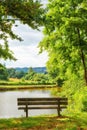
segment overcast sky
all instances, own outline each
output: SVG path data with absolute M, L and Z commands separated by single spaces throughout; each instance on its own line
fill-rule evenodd
M 46 66 L 46 63 L 48 59 L 47 53 L 45 52 L 44 52 L 41 54 L 39 54 L 39 48 L 37 47 L 40 41 L 42 40 L 43 36 L 42 32 L 41 31 L 33 30 L 28 26 L 26 25 L 20 24 L 17 20 L 17 24 L 20 26 L 16 27 L 13 27 L 14 32 L 20 36 L 20 38 L 21 36 L 23 40 L 24 41 L 20 42 L 16 40 L 12 41 L 13 40 L 9 40 L 9 45 L 10 49 L 14 52 L 14 55 L 17 59 L 17 61 L 8 61 L 10 60 L 5 61 L 1 60 L 1 63 L 5 64 L 7 68 L 8 67 L 39 67 Z M 43 1 L 46 5 L 47 1 L 47 0 L 43 0 Z

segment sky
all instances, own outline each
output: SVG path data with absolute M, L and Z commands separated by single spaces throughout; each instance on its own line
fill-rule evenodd
M 17 27 L 14 26 L 13 29 L 14 33 L 20 35 L 18 36 L 22 37 L 23 41 L 22 42 L 16 41 L 18 40 L 13 40 L 9 39 L 9 44 L 10 50 L 12 50 L 14 54 L 15 58 L 16 56 L 17 61 L 3 60 L 0 61 L 1 63 L 6 64 L 4 65 L 8 68 L 14 67 L 12 68 L 17 67 L 42 67 L 46 66 L 46 63 L 48 59 L 47 52 L 43 52 L 42 54 L 39 54 L 39 50 L 38 46 L 39 42 L 43 39 L 43 35 L 41 31 L 34 30 L 29 27 L 29 26 L 21 24 L 21 23 L 17 21 L 17 23 L 15 23 L 19 26 Z M 47 2 L 47 0 L 44 0 L 44 4 L 48 3 Z

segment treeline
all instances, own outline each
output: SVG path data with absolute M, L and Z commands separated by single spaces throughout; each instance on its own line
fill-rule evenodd
M 54 82 L 53 80 L 47 72 L 41 73 L 42 72 L 38 73 L 40 72 L 35 72 L 32 67 L 29 68 L 27 72 L 25 72 L 22 70 L 18 71 L 17 69 L 13 68 L 6 68 L 4 65 L 0 64 L 0 80 L 10 81 L 8 80 L 13 79 L 17 79 L 22 81 L 20 82 L 23 82 L 30 81 L 32 84 L 36 82 L 37 85 L 37 83 L 40 84 L 50 84 Z M 17 81 L 15 80 L 10 80 L 13 81 Z

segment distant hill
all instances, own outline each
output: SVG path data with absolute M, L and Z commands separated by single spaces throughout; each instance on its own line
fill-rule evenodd
M 33 70 L 38 73 L 46 73 L 47 72 L 46 67 L 32 67 Z M 22 71 L 26 73 L 29 69 L 28 67 L 21 68 L 19 67 L 15 67 L 17 68 L 13 68 L 17 71 Z

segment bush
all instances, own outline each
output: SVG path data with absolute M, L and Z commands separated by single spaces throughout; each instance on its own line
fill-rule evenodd
M 63 91 L 62 91 L 61 95 L 66 96 L 67 96 L 69 100 L 69 104 L 68 111 L 72 112 L 73 113 L 78 113 L 82 112 L 87 111 L 87 86 L 84 87 L 84 82 L 81 80 L 77 78 L 78 79 L 74 79 L 66 81 L 63 87 Z

